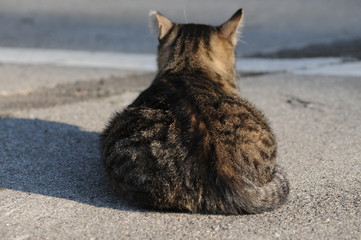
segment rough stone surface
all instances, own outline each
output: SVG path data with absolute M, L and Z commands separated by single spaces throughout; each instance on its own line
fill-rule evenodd
M 149 74 L 142 77 L 133 78 L 132 88 L 120 74 L 117 90 L 102 96 L 90 96 L 85 99 L 72 94 L 72 101 L 60 101 L 55 105 L 30 105 L 26 108 L 0 109 L 0 239 L 359 239 L 361 235 L 360 225 L 361 219 L 361 125 L 361 79 L 352 77 L 300 76 L 289 74 L 273 74 L 245 77 L 240 80 L 241 93 L 265 111 L 276 133 L 279 145 L 279 162 L 288 173 L 291 184 L 290 199 L 285 206 L 275 211 L 257 215 L 229 216 L 147 211 L 129 206 L 110 189 L 101 164 L 98 145 L 98 135 L 113 112 L 123 108 L 135 98 L 141 89 L 146 87 L 151 80 Z M 18 93 L 13 93 L 0 100 L 6 102 L 10 98 L 16 98 Z M 73 86 L 73 81 L 55 87 Z M 46 92 L 51 88 L 45 84 L 40 87 Z M 29 97 L 36 89 L 24 95 Z M 50 99 L 56 95 L 42 96 Z M 21 68 L 13 68 L 21 73 Z

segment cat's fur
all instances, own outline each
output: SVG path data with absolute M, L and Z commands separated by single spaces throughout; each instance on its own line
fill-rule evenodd
M 235 47 L 237 40 L 237 34 L 242 18 L 242 10 L 238 10 L 227 22 L 218 27 L 194 24 L 176 24 L 157 12 L 152 13 L 159 30 L 158 63 L 159 71 L 150 87 L 141 93 L 138 98 L 122 112 L 116 114 L 102 134 L 102 148 L 104 165 L 111 181 L 123 198 L 147 208 L 167 210 L 176 210 L 205 213 L 227 214 L 258 213 L 275 209 L 285 202 L 289 191 L 289 186 L 285 176 L 276 165 L 276 145 L 275 138 L 264 115 L 246 100 L 240 97 L 236 87 L 235 70 Z

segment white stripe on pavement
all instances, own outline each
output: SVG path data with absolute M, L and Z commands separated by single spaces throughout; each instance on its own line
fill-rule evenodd
M 47 64 L 63 66 L 106 68 L 137 70 L 143 70 L 156 71 L 156 56 L 153 54 L 136 54 L 122 53 L 100 52 L 81 51 L 69 50 L 47 49 L 13 48 L 8 48 L 0 47 L 0 63 L 27 64 Z M 237 62 L 237 70 L 245 72 L 293 72 L 297 74 L 309 74 L 361 76 L 361 62 L 357 62 L 343 63 L 342 58 L 323 58 L 289 59 L 272 59 L 250 58 L 240 58 Z
M 91 67 L 108 68 L 143 70 L 156 70 L 156 59 L 155 55 L 145 54 L 126 54 L 120 53 L 98 52 L 77 51 L 69 50 L 40 49 L 18 48 L 0 48 L 0 62 L 3 63 L 26 64 L 49 64 L 63 66 Z

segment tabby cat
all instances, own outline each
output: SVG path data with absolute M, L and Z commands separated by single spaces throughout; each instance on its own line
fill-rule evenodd
M 101 136 L 103 160 L 108 175 L 112 183 L 124 199 L 139 206 L 151 209 L 185 211 L 202 213 L 227 214 L 258 213 L 275 209 L 285 202 L 289 191 L 289 184 L 284 174 L 276 164 L 276 145 L 275 138 L 264 115 L 246 100 L 240 97 L 236 86 L 235 57 L 235 48 L 242 19 L 242 8 L 226 22 L 218 27 L 196 24 L 180 24 L 174 23 L 158 12 L 150 13 L 158 30 L 158 72 L 150 87 L 143 91 L 134 102 L 122 112 L 115 114 Z

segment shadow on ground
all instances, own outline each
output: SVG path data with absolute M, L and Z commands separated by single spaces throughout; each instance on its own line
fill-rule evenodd
M 95 132 L 82 131 L 79 127 L 62 123 L 40 120 L 13 118 L 0 118 L 0 188 L 4 188 L 76 201 L 82 203 L 103 207 L 134 211 L 139 211 L 127 205 L 113 192 L 108 184 L 100 158 L 99 146 L 98 142 L 99 134 Z

